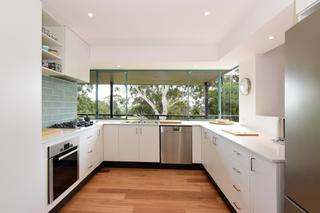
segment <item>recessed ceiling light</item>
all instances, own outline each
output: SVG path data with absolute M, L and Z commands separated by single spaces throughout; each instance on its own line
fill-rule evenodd
M 118 65 L 117 64 L 117 68 L 120 68 L 122 66 Z
M 210 15 L 210 11 L 205 11 L 204 14 L 205 16 L 209 16 Z
M 88 13 L 88 15 L 89 17 L 93 17 L 93 13 L 89 12 L 91 13 Z
M 271 40 L 275 39 L 275 36 L 269 36 L 268 39 Z

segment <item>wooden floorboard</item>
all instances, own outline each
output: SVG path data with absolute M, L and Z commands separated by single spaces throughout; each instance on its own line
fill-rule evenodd
M 103 168 L 61 209 L 60 213 L 226 213 L 230 212 L 207 177 L 204 171 L 196 170 L 151 169 L 111 168 L 112 169 Z

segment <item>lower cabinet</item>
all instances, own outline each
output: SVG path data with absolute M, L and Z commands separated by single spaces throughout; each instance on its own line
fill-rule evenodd
M 160 148 L 159 139 L 159 126 L 143 125 L 104 125 L 104 160 L 109 161 L 141 162 L 160 162 L 159 152 Z
M 142 162 L 160 162 L 160 147 L 159 140 L 160 142 L 159 131 L 159 127 L 157 126 L 141 126 L 139 132 L 140 130 L 139 145 L 139 161 Z
M 222 137 L 215 133 L 203 128 L 202 133 L 202 146 L 201 144 L 202 164 L 219 187 L 237 212 L 250 213 L 279 213 L 283 211 L 282 202 L 283 191 L 281 187 L 283 178 L 283 164 L 272 163 L 254 154 L 234 143 Z
M 99 166 L 104 160 L 104 155 L 103 157 L 104 151 L 104 147 L 103 147 L 104 145 L 103 138 L 104 140 L 103 135 L 104 135 L 103 132 L 103 126 L 101 125 L 102 126 L 98 126 L 97 133 L 98 136 L 97 137 L 96 150 L 95 148 L 96 152 L 95 158 L 96 162 L 95 161 L 96 166 Z
M 279 164 L 271 163 L 253 154 L 251 157 L 252 163 L 252 169 L 250 177 L 251 196 L 252 206 L 252 212 L 264 213 L 277 212 L 283 212 L 284 207 L 283 206 L 284 198 L 283 194 L 284 190 L 283 188 L 284 184 L 283 182 L 284 170 L 284 164 Z
M 97 127 L 85 131 L 80 134 L 80 142 L 79 147 L 80 145 L 79 162 L 79 177 L 81 180 L 87 176 L 102 162 L 103 158 L 103 142 L 101 127 Z
M 103 155 L 104 161 L 118 161 L 118 144 L 119 130 L 118 125 L 104 125 L 103 128 L 103 144 L 104 142 L 103 151 L 104 149 Z
M 139 134 L 140 134 L 138 126 L 134 126 L 129 125 L 125 126 L 121 126 L 118 131 L 119 131 L 118 148 L 118 161 L 131 161 L 135 162 L 139 161 L 139 151 L 140 147 L 139 140 Z
M 201 133 L 202 129 L 200 126 L 193 126 L 192 129 L 192 163 L 197 163 L 197 164 L 201 163 L 201 150 L 202 132 Z

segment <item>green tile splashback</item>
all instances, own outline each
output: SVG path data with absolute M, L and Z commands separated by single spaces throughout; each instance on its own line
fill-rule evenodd
M 70 82 L 60 79 L 44 76 L 42 78 L 42 127 L 48 127 L 56 123 L 73 120 L 77 118 L 77 83 Z

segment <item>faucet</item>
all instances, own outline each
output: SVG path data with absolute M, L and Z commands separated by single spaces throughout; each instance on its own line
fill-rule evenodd
M 142 110 L 141 112 L 136 115 L 139 117 L 139 122 L 142 123 L 143 123 L 143 119 Z

